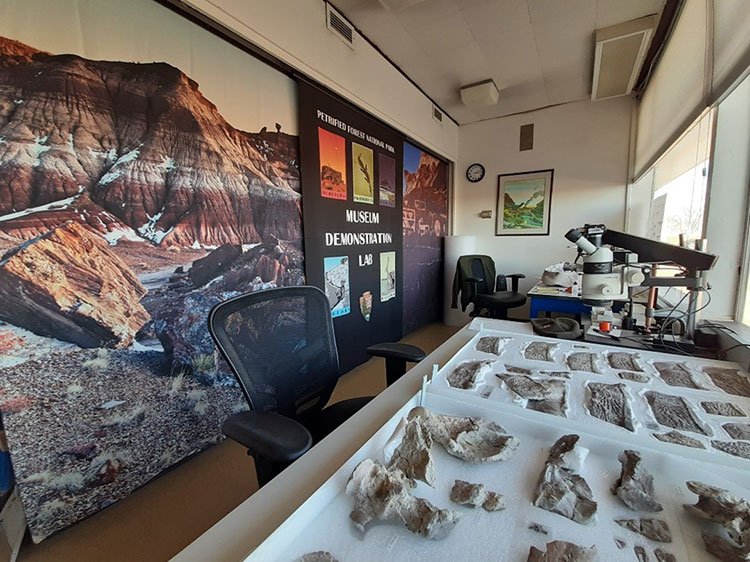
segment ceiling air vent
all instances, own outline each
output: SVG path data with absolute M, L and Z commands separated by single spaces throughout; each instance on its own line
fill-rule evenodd
M 443 113 L 437 107 L 433 105 L 432 108 L 432 115 L 435 120 L 441 124 L 443 123 Z
M 354 28 L 342 15 L 332 8 L 330 4 L 326 3 L 326 25 L 329 31 L 351 48 L 354 49 Z

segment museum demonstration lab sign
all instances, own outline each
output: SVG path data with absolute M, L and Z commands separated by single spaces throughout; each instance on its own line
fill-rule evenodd
M 403 138 L 395 131 L 338 99 L 305 82 L 299 82 L 299 116 L 305 250 L 307 283 L 326 291 L 334 321 L 342 372 L 368 359 L 365 348 L 374 343 L 400 340 L 402 327 L 402 195 L 397 189 L 396 170 L 403 170 Z

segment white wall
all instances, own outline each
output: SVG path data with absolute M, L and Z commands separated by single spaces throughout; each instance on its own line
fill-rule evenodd
M 360 37 L 356 37 L 357 50 L 352 50 L 329 32 L 325 26 L 325 3 L 321 0 L 185 0 L 185 2 L 250 41 L 297 70 L 311 77 L 338 94 L 416 140 L 447 159 L 455 161 L 458 155 L 458 127 L 445 116 L 442 125 L 432 119 L 432 102 L 426 97 L 370 45 Z
M 623 230 L 624 223 L 630 123 L 632 101 L 628 97 L 596 102 L 585 100 L 520 115 L 501 118 L 463 126 L 459 130 L 460 152 L 457 167 L 458 180 L 455 191 L 455 235 L 476 235 L 476 252 L 491 255 L 496 263 L 499 273 L 524 273 L 528 278 L 522 281 L 521 290 L 525 291 L 537 281 L 545 266 L 558 261 L 575 259 L 575 249 L 562 237 L 571 228 L 588 223 L 602 223 L 616 230 Z M 554 177 L 549 236 L 494 236 L 495 214 L 498 174 L 530 171 L 554 167 Z M 519 152 L 519 127 L 528 123 L 535 123 L 534 150 Z M 477 184 L 468 183 L 464 175 L 466 167 L 474 162 L 483 163 L 487 172 L 485 178 Z M 493 209 L 492 220 L 479 219 L 478 213 L 485 209 Z M 514 315 L 519 317 L 528 312 L 523 309 Z M 455 264 L 446 264 L 452 271 Z

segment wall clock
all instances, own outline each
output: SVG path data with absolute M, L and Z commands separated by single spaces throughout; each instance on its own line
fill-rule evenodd
M 483 165 L 479 163 L 475 163 L 470 165 L 467 169 L 466 173 L 466 177 L 470 182 L 474 183 L 478 182 L 482 180 L 485 174 L 485 169 Z

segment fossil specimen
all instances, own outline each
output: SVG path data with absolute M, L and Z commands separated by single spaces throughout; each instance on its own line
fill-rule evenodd
M 702 537 L 707 550 L 719 559 L 727 561 L 741 561 L 750 559 L 750 504 L 747 500 L 734 497 L 726 490 L 696 481 L 688 481 L 686 484 L 689 490 L 698 495 L 698 502 L 693 505 L 685 504 L 685 509 L 691 513 L 709 521 L 717 523 L 723 527 L 728 538 L 703 532 Z
M 533 505 L 561 515 L 579 523 L 587 523 L 591 521 L 596 513 L 597 505 L 593 498 L 592 491 L 584 478 L 577 473 L 581 466 L 588 450 L 584 448 L 576 446 L 579 436 L 570 434 L 562 437 L 552 446 L 544 468 L 540 476 Z
M 446 378 L 449 385 L 455 388 L 466 389 L 471 389 L 475 388 L 478 379 L 487 373 L 491 370 L 492 360 L 477 360 L 475 361 L 466 361 L 459 364 L 454 369 Z
M 480 338 L 476 344 L 475 349 L 481 352 L 497 355 L 501 354 L 503 348 L 509 339 L 510 338 L 504 338 L 492 336 L 485 336 Z
M 530 375 L 532 371 L 530 369 L 521 367 L 511 366 L 506 366 L 506 370 L 508 373 L 512 373 L 526 375 Z
M 745 440 L 750 441 L 750 424 L 746 423 L 727 423 L 722 426 L 733 439 Z
M 639 545 L 634 546 L 634 551 L 636 558 L 639 562 L 651 562 L 644 548 Z
M 612 424 L 622 427 L 631 431 L 635 431 L 633 416 L 629 400 L 623 383 L 612 384 L 598 383 L 588 383 L 587 385 L 590 395 L 588 406 L 589 413 L 593 416 Z
M 647 391 L 645 396 L 658 423 L 662 425 L 675 429 L 682 430 L 708 435 L 705 429 L 700 426 L 694 413 L 687 403 L 682 397 L 664 394 L 653 391 Z
M 497 376 L 509 390 L 526 401 L 525 408 L 565 417 L 567 408 L 567 383 L 558 379 L 533 378 L 525 375 L 498 374 Z
M 433 440 L 428 430 L 423 427 L 421 418 L 417 417 L 407 421 L 403 439 L 394 452 L 388 466 L 390 468 L 398 468 L 410 479 L 422 481 L 433 487 L 435 480 L 435 467 L 430 451 Z
M 527 562 L 594 562 L 598 560 L 596 546 L 584 547 L 569 542 L 561 541 L 553 541 L 546 544 L 546 553 L 532 546 L 530 549 Z
M 657 562 L 678 562 L 675 556 L 669 552 L 663 550 L 659 548 L 654 550 L 654 555 L 656 556 Z
M 696 389 L 701 387 L 697 385 L 693 379 L 689 370 L 683 365 L 679 363 L 669 362 L 655 362 L 654 366 L 664 381 L 671 386 L 683 387 Z
M 628 544 L 624 541 L 618 538 L 614 538 L 615 543 L 619 550 L 620 549 L 624 549 L 627 545 Z
M 671 533 L 666 522 L 660 519 L 641 518 L 639 519 L 616 519 L 615 522 L 622 527 L 631 531 L 642 535 L 653 540 L 660 542 L 670 543 L 672 539 Z
M 454 502 L 463 505 L 474 507 L 480 506 L 487 511 L 497 511 L 505 508 L 504 500 L 502 495 L 495 492 L 489 491 L 481 484 L 474 484 L 460 480 L 456 480 L 452 488 L 450 494 L 450 499 Z
M 662 511 L 663 507 L 657 500 L 655 496 L 653 476 L 643 467 L 641 456 L 636 450 L 625 450 L 617 457 L 622 466 L 620 478 L 616 481 L 612 490 L 614 494 L 618 496 L 625 505 L 634 510 L 639 511 L 657 512 Z
M 517 439 L 506 434 L 504 429 L 493 422 L 480 417 L 456 417 L 433 413 L 421 406 L 410 410 L 409 419 L 420 418 L 423 428 L 427 430 L 433 440 L 441 444 L 449 454 L 472 463 L 490 462 L 508 459 L 515 451 L 519 443 Z
M 589 352 L 574 352 L 567 357 L 566 362 L 569 368 L 574 371 L 588 372 L 598 374 L 599 372 L 596 367 L 595 361 L 596 359 L 596 354 Z
M 728 417 L 740 417 L 745 416 L 744 412 L 733 404 L 724 402 L 712 401 L 705 401 L 700 403 L 705 412 L 712 415 L 716 415 Z
M 533 531 L 544 535 L 548 535 L 549 533 L 549 529 L 543 525 L 539 523 L 534 522 L 530 522 L 528 525 L 528 529 L 532 530 Z
M 675 431 L 671 431 L 663 434 L 653 434 L 654 437 L 661 441 L 694 448 L 705 449 L 705 446 L 699 440 Z
M 727 393 L 740 396 L 750 397 L 750 382 L 746 376 L 741 374 L 739 370 L 731 368 L 713 367 L 703 367 L 703 371 L 710 377 L 713 383 Z
M 621 379 L 641 383 L 646 383 L 650 380 L 649 376 L 643 373 L 628 371 L 622 371 L 617 374 Z
M 349 517 L 362 533 L 370 521 L 399 519 L 411 532 L 433 540 L 445 537 L 460 519 L 461 514 L 447 509 L 439 509 L 426 500 L 412 496 L 411 491 L 415 484 L 399 470 L 388 468 L 370 459 L 365 459 L 355 468 L 346 486 L 346 493 L 354 498 L 354 508 Z
M 301 562 L 339 562 L 330 552 L 324 551 L 318 551 L 304 554 Z
M 547 376 L 555 378 L 561 378 L 570 379 L 570 373 L 566 371 L 551 371 L 543 370 L 538 372 L 542 375 Z
M 625 352 L 611 352 L 607 354 L 607 359 L 611 368 L 618 370 L 624 370 L 642 372 L 643 370 L 638 363 L 636 354 Z
M 715 441 L 711 441 L 712 446 L 717 449 L 731 455 L 743 458 L 750 459 L 750 443 L 738 441 L 737 442 L 731 441 Z
M 553 362 L 554 360 L 553 354 L 557 345 L 551 343 L 539 341 L 535 341 L 530 343 L 523 349 L 523 355 L 526 359 L 540 361 Z

